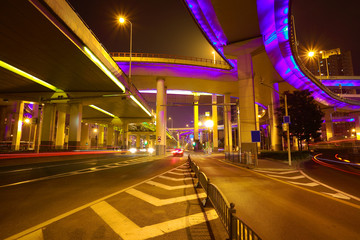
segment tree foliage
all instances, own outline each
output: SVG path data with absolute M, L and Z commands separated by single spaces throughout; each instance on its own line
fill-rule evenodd
M 304 140 L 308 142 L 310 138 L 315 139 L 320 136 L 319 130 L 320 130 L 322 123 L 322 119 L 324 115 L 319 106 L 311 95 L 311 92 L 307 90 L 299 90 L 292 93 L 288 92 L 283 93 L 287 95 L 288 114 L 290 115 L 291 122 L 289 130 L 292 135 L 297 137 L 299 141 Z M 280 97 L 280 106 L 277 110 L 277 114 L 281 123 L 285 112 L 284 97 Z

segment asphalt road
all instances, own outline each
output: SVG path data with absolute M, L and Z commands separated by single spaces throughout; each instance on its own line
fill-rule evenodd
M 308 239 L 359 239 L 360 233 L 360 203 L 355 197 L 360 199 L 358 184 L 353 190 L 354 198 L 350 198 L 313 181 L 302 175 L 300 171 L 288 169 L 280 171 L 282 169 L 255 169 L 251 170 L 235 166 L 217 159 L 191 154 L 192 158 L 199 166 L 201 171 L 205 172 L 212 183 L 219 187 L 229 201 L 234 203 L 238 216 L 258 234 L 264 239 L 276 240 L 283 239 L 299 240 Z M 307 169 L 314 175 L 319 174 L 321 179 L 327 179 L 329 184 L 336 178 L 342 178 L 342 176 L 332 174 L 314 165 L 306 165 Z M 344 184 L 351 185 L 355 177 L 348 177 L 343 183 L 339 183 L 339 187 L 343 187 L 344 191 L 352 188 L 345 188 Z
M 181 165 L 185 163 L 185 158 L 165 157 L 127 156 L 119 154 L 106 154 L 108 155 L 88 156 L 65 156 L 54 158 L 43 159 L 39 162 L 38 159 L 14 160 L 10 160 L 17 166 L 8 166 L 12 164 L 2 164 L 7 166 L 0 167 L 0 239 L 4 238 L 17 233 L 101 198 L 132 186 Z M 33 164 L 30 162 L 38 162 Z

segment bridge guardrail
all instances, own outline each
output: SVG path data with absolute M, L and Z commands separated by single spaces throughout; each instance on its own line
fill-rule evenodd
M 196 57 L 181 56 L 165 54 L 144 53 L 132 53 L 131 56 L 133 58 L 161 58 L 166 59 L 183 60 L 199 62 L 214 65 L 222 66 L 222 68 L 229 69 L 231 68 L 227 62 L 226 61 L 209 59 Z M 112 52 L 110 53 L 111 57 L 124 57 L 129 58 L 131 53 L 127 52 Z
M 204 172 L 200 171 L 200 169 L 194 161 L 192 161 L 190 155 L 188 157 L 188 161 L 191 169 L 195 174 L 198 179 L 196 187 L 201 187 L 205 190 L 207 197 L 201 202 L 205 205 L 207 200 L 209 200 L 219 216 L 229 236 L 229 240 L 261 240 L 261 238 L 247 225 L 236 215 L 235 204 L 233 203 L 229 203 L 224 195 L 217 186 L 211 183 L 209 179 Z

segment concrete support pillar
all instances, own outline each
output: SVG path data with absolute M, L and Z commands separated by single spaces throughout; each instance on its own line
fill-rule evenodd
M 333 125 L 332 121 L 332 117 L 333 109 L 326 109 L 325 112 L 325 118 L 326 134 L 326 140 L 328 141 L 332 140 L 331 139 L 334 135 Z
M 69 133 L 69 142 L 68 142 L 70 150 L 74 150 L 79 149 L 80 145 L 81 137 L 81 131 L 82 111 L 82 104 L 80 103 L 75 103 L 70 105 L 70 114 Z
M 165 150 L 166 152 L 167 142 L 167 131 L 166 131 L 168 127 L 167 124 L 168 120 L 167 113 L 167 95 L 166 90 L 167 92 L 167 87 L 165 86 L 164 104 L 162 105 L 166 105 L 164 107 L 164 121 L 165 129 L 163 138 L 165 141 Z
M 7 111 L 7 107 L 5 106 L 1 106 L 0 109 L 0 141 L 4 141 L 5 139 L 5 133 L 7 118 L 6 120 Z
M 255 156 L 255 161 L 257 158 L 257 147 L 256 143 L 252 143 L 251 135 L 251 131 L 257 130 L 256 129 L 255 96 L 253 76 L 252 61 L 250 54 L 245 54 L 238 57 L 238 65 L 239 87 L 239 97 L 240 119 L 240 124 L 241 148 L 243 152 L 252 152 Z
M 40 149 L 45 151 L 48 150 L 52 149 L 53 145 L 54 145 L 55 125 L 56 113 L 56 109 L 55 104 L 45 104 L 43 108 L 43 117 L 41 129 L 41 140 Z
M 282 148 L 282 144 L 281 139 L 278 127 L 279 123 L 276 113 L 276 109 L 280 107 L 280 102 L 279 93 L 278 95 L 279 88 L 278 83 L 273 83 L 273 88 L 277 91 L 272 91 L 272 102 L 271 107 L 267 108 L 269 109 L 270 123 L 271 145 L 271 149 L 274 151 L 280 151 Z
M 196 93 L 194 93 L 194 142 L 196 143 L 195 148 L 195 150 L 202 149 L 200 148 L 199 147 L 200 143 L 199 138 L 199 129 L 198 131 L 199 117 L 198 103 L 199 101 L 200 95 Z
M 218 152 L 218 127 L 217 104 L 217 98 L 216 94 L 212 94 L 212 120 L 214 125 L 213 126 L 213 140 L 212 138 L 213 146 L 213 152 Z
M 166 100 L 165 84 L 165 80 L 163 79 L 158 79 L 157 82 L 157 86 L 156 107 L 156 155 L 163 155 L 165 154 L 166 146 L 166 138 L 164 138 L 164 137 L 166 133 L 165 126 L 166 118 L 165 113 L 165 109 L 164 105 Z
M 140 141 L 141 140 L 140 136 L 141 138 L 140 134 L 136 134 L 136 148 L 139 149 L 140 147 Z
M 106 139 L 107 148 L 110 149 L 114 148 L 114 137 L 115 133 L 114 126 L 112 125 L 108 125 L 107 130 L 107 141 Z
M 81 136 L 80 143 L 81 149 L 90 149 L 91 143 L 89 136 L 90 126 L 90 125 L 86 123 L 82 123 L 81 126 Z
M 23 120 L 24 102 L 20 101 L 16 103 L 16 110 L 14 114 L 15 124 L 14 129 L 13 127 L 12 150 L 18 151 L 20 148 L 20 143 L 22 131 Z
M 231 102 L 230 98 L 230 94 L 225 94 L 224 99 L 224 133 L 225 151 L 228 152 L 232 152 L 233 148 L 232 139 L 232 132 L 231 113 L 231 106 L 225 104 L 230 104 Z
M 64 147 L 65 136 L 66 112 L 66 105 L 64 104 L 57 104 L 57 116 L 56 133 L 55 148 L 58 149 L 63 149 Z
M 102 149 L 104 146 L 104 127 L 103 125 L 99 125 L 98 134 L 98 145 L 97 147 Z

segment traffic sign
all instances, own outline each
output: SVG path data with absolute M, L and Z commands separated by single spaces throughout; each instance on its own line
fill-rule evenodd
M 283 123 L 287 123 L 290 124 L 291 123 L 290 120 L 290 116 L 283 116 Z
M 157 140 L 160 144 L 161 140 L 161 136 L 158 136 Z
M 251 131 L 251 138 L 253 143 L 257 142 L 261 142 L 261 136 L 260 131 Z

